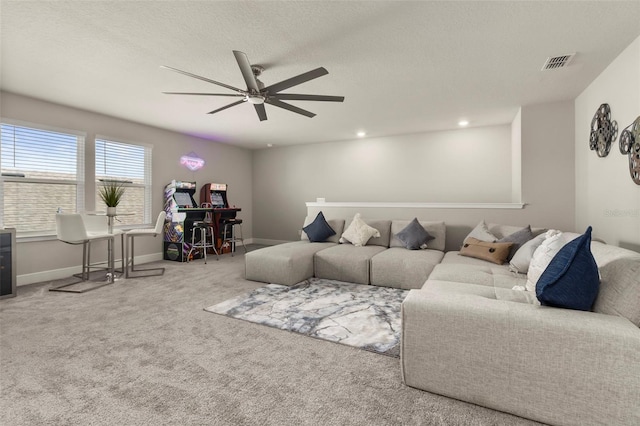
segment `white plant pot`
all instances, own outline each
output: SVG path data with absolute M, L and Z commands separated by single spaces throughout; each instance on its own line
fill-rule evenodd
M 110 216 L 115 216 L 116 214 L 116 207 L 107 207 L 107 215 Z

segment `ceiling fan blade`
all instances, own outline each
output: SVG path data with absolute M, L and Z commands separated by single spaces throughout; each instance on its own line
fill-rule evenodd
M 208 114 L 213 114 L 224 110 L 237 105 L 241 104 L 245 102 L 244 98 L 243 100 L 237 101 L 233 103 L 229 104 L 225 106 L 209 112 Z
M 233 53 L 239 66 L 242 73 L 244 79 L 247 85 L 248 90 L 252 91 L 259 92 L 258 84 L 251 68 L 251 65 L 246 54 L 242 52 L 234 50 Z
M 341 102 L 345 101 L 343 96 L 334 96 L 318 95 L 298 94 L 294 94 L 276 93 L 270 97 L 280 100 L 292 100 L 315 101 L 320 101 Z
M 242 94 L 232 94 L 210 93 L 205 93 L 183 92 L 162 92 L 163 94 L 184 95 L 188 95 L 209 96 L 217 96 L 238 97 L 242 97 L 246 95 Z
M 161 69 L 162 68 L 168 69 L 181 74 L 207 82 L 221 86 L 237 92 L 239 93 L 246 94 L 246 91 L 237 88 L 226 84 L 222 83 L 203 77 L 181 70 L 172 67 L 161 65 Z
M 316 114 L 289 104 L 273 98 L 266 98 L 265 102 L 278 107 L 309 117 L 314 117 Z
M 307 72 L 272 85 L 265 88 L 266 91 L 270 93 L 275 93 L 311 80 L 322 76 L 328 74 L 328 72 L 325 68 L 321 67 L 308 72 Z
M 266 110 L 265 109 L 264 104 L 254 104 L 254 106 L 260 120 L 260 121 L 264 121 L 267 120 Z

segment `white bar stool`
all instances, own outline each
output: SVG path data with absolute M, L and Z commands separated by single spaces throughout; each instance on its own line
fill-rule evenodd
M 126 256 L 125 275 L 126 278 L 132 277 L 132 278 L 153 276 L 164 275 L 165 267 L 152 268 L 136 269 L 134 262 L 135 257 L 134 250 L 134 241 L 135 237 L 155 237 L 158 235 L 162 235 L 164 224 L 166 217 L 166 213 L 163 209 L 159 214 L 154 228 L 131 229 L 125 233 L 126 241 Z M 134 276 L 133 273 L 142 273 Z
M 82 245 L 83 249 L 82 272 L 80 276 L 82 282 L 89 280 L 91 269 L 106 269 L 113 276 L 112 264 L 108 259 L 106 268 L 91 263 L 90 250 L 90 246 L 93 241 L 106 239 L 113 243 L 115 235 L 107 233 L 88 232 L 81 214 L 58 213 L 56 216 L 56 230 L 58 240 L 71 245 Z M 79 282 L 75 282 L 61 285 L 49 288 L 49 291 L 54 291 L 78 293 L 82 293 L 102 287 L 113 282 L 112 280 L 108 280 L 95 286 L 78 290 L 73 288 L 66 288 Z

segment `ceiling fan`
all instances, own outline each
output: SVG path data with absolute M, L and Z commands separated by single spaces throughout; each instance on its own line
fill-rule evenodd
M 321 67 L 271 85 L 266 87 L 258 78 L 265 69 L 259 65 L 251 65 L 246 54 L 235 50 L 233 52 L 247 86 L 246 90 L 241 89 L 178 69 L 164 65 L 160 67 L 232 90 L 237 93 L 200 93 L 178 92 L 162 92 L 166 94 L 239 97 L 242 99 L 212 111 L 207 114 L 214 114 L 234 106 L 247 102 L 252 103 L 261 122 L 268 119 L 264 104 L 268 104 L 294 112 L 309 117 L 314 117 L 316 114 L 282 101 L 287 100 L 318 101 L 343 102 L 344 96 L 333 96 L 302 94 L 280 93 L 282 91 L 322 76 L 328 74 L 327 70 Z

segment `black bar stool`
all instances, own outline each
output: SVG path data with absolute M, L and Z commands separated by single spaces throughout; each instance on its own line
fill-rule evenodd
M 207 249 L 211 247 L 216 255 L 216 260 L 219 260 L 219 255 L 216 249 L 214 237 L 213 226 L 206 222 L 194 222 L 193 225 L 191 240 L 191 247 L 186 258 L 191 259 L 191 255 L 194 250 L 202 250 L 205 265 L 207 262 Z M 199 231 L 200 235 L 199 241 L 195 241 L 196 232 Z M 209 242 L 207 242 L 207 236 L 209 236 Z
M 223 219 L 223 240 L 222 245 L 231 244 L 231 252 L 232 256 L 234 255 L 237 241 L 241 243 L 245 253 L 247 252 L 246 246 L 244 244 L 242 230 L 242 224 L 243 220 L 235 218 L 230 218 L 226 219 Z M 238 227 L 240 232 L 240 236 L 236 238 L 236 231 L 235 233 L 236 226 Z

